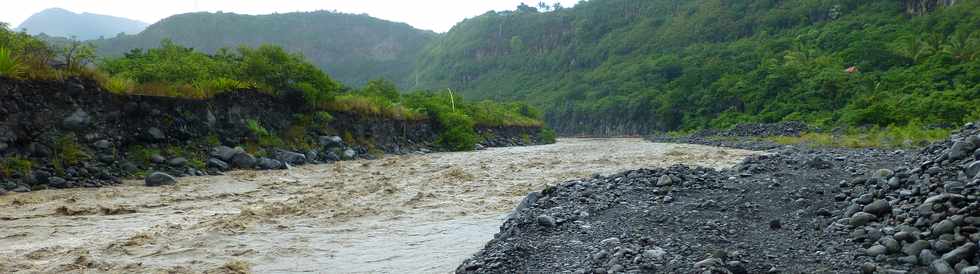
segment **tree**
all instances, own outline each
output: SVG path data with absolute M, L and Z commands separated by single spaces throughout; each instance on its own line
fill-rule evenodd
M 563 9 L 563 7 L 561 3 L 559 2 L 555 2 L 552 7 L 552 11 L 559 11 Z
M 522 13 L 537 13 L 538 11 L 537 9 L 526 4 L 522 2 L 517 8 L 517 12 Z
M 971 37 L 971 33 L 962 30 L 955 33 L 948 38 L 948 44 L 944 47 L 944 51 L 955 59 L 963 61 L 972 61 L 978 52 L 977 45 Z
M 510 42 L 511 52 L 515 54 L 522 53 L 523 53 L 526 47 L 521 37 L 517 36 L 513 36 Z
M 395 102 L 400 100 L 400 95 L 395 84 L 391 82 L 384 79 L 376 79 L 368 82 L 368 84 L 363 88 L 362 93 L 371 96 L 376 96 L 384 98 L 390 101 Z
M 914 63 L 919 63 L 925 56 L 929 54 L 929 50 L 925 42 L 921 38 L 914 36 L 906 37 L 903 50 L 906 57 L 910 58 Z
M 75 36 L 71 36 L 69 44 L 60 49 L 60 54 L 66 67 L 70 71 L 77 71 L 89 64 L 95 59 L 95 48 L 93 44 L 80 42 Z

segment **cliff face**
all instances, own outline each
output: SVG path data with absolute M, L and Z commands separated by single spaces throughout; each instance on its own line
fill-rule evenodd
M 290 164 L 320 163 L 359 158 L 374 158 L 384 153 L 399 154 L 435 150 L 432 145 L 440 133 L 439 125 L 429 120 L 397 120 L 365 116 L 354 113 L 323 113 L 307 108 L 301 94 L 284 94 L 277 96 L 254 91 L 227 92 L 207 100 L 198 100 L 164 97 L 118 95 L 102 91 L 94 82 L 77 79 L 65 81 L 14 81 L 0 78 L 0 190 L 26 190 L 49 187 L 94 187 L 113 183 L 122 178 L 142 175 L 152 171 L 161 171 L 180 176 L 213 174 L 233 168 L 280 168 Z M 477 128 L 477 132 L 494 132 L 484 135 L 483 147 L 540 144 L 539 128 Z M 229 152 L 231 147 L 241 147 L 241 160 L 214 151 Z
M 956 0 L 905 0 L 905 9 L 907 14 L 914 15 L 921 15 L 942 7 L 952 6 L 959 2 Z

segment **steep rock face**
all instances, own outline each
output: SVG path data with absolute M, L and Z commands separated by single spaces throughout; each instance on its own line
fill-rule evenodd
M 934 10 L 938 8 L 950 6 L 954 5 L 959 1 L 955 0 L 905 0 L 905 9 L 908 14 L 913 15 L 921 15 Z
M 272 167 L 273 160 L 292 164 L 326 162 L 359 158 L 375 158 L 382 153 L 399 154 L 433 150 L 433 144 L 440 131 L 438 124 L 428 120 L 397 120 L 363 116 L 355 113 L 334 112 L 328 121 L 316 111 L 307 107 L 301 95 L 285 92 L 279 96 L 248 90 L 223 93 L 206 100 L 198 100 L 166 97 L 117 95 L 103 91 L 92 81 L 80 79 L 61 81 L 15 81 L 0 78 L 0 189 L 25 189 L 49 187 L 94 187 L 112 183 L 122 178 L 154 171 L 165 171 L 176 176 L 186 176 L 218 173 L 231 167 L 249 168 L 263 159 L 266 167 Z M 540 143 L 539 128 L 476 128 L 480 132 L 492 130 L 495 134 L 484 139 L 481 146 L 530 145 Z M 214 149 L 243 147 L 226 157 L 212 158 Z M 239 154 L 249 162 L 243 165 L 233 159 Z

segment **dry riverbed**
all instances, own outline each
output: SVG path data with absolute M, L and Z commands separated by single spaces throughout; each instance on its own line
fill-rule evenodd
M 0 196 L 0 273 L 66 272 L 71 273 L 127 272 L 206 273 L 294 273 L 298 272 L 329 273 L 448 273 L 492 238 L 506 214 L 528 193 L 565 180 L 634 169 L 684 164 L 728 168 L 754 152 L 693 145 L 656 144 L 637 139 L 564 139 L 554 145 L 489 149 L 485 151 L 385 157 L 381 160 L 340 162 L 334 164 L 304 166 L 282 171 L 236 171 L 224 176 L 181 178 L 176 186 L 145 188 L 136 180 L 122 186 L 96 189 L 51 190 Z

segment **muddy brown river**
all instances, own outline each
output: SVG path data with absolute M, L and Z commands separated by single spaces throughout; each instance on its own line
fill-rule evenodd
M 633 169 L 685 164 L 721 168 L 729 167 L 754 152 L 693 145 L 656 144 L 637 139 L 563 139 L 554 145 L 487 149 L 483 151 L 386 157 L 379 160 L 364 160 L 304 166 L 282 171 L 235 171 L 223 176 L 180 178 L 178 185 L 155 188 L 142 187 L 140 181 L 130 181 L 121 186 L 97 189 L 50 190 L 0 196 L 0 273 L 315 273 L 447 273 L 491 239 L 506 215 L 527 193 L 566 180 Z

